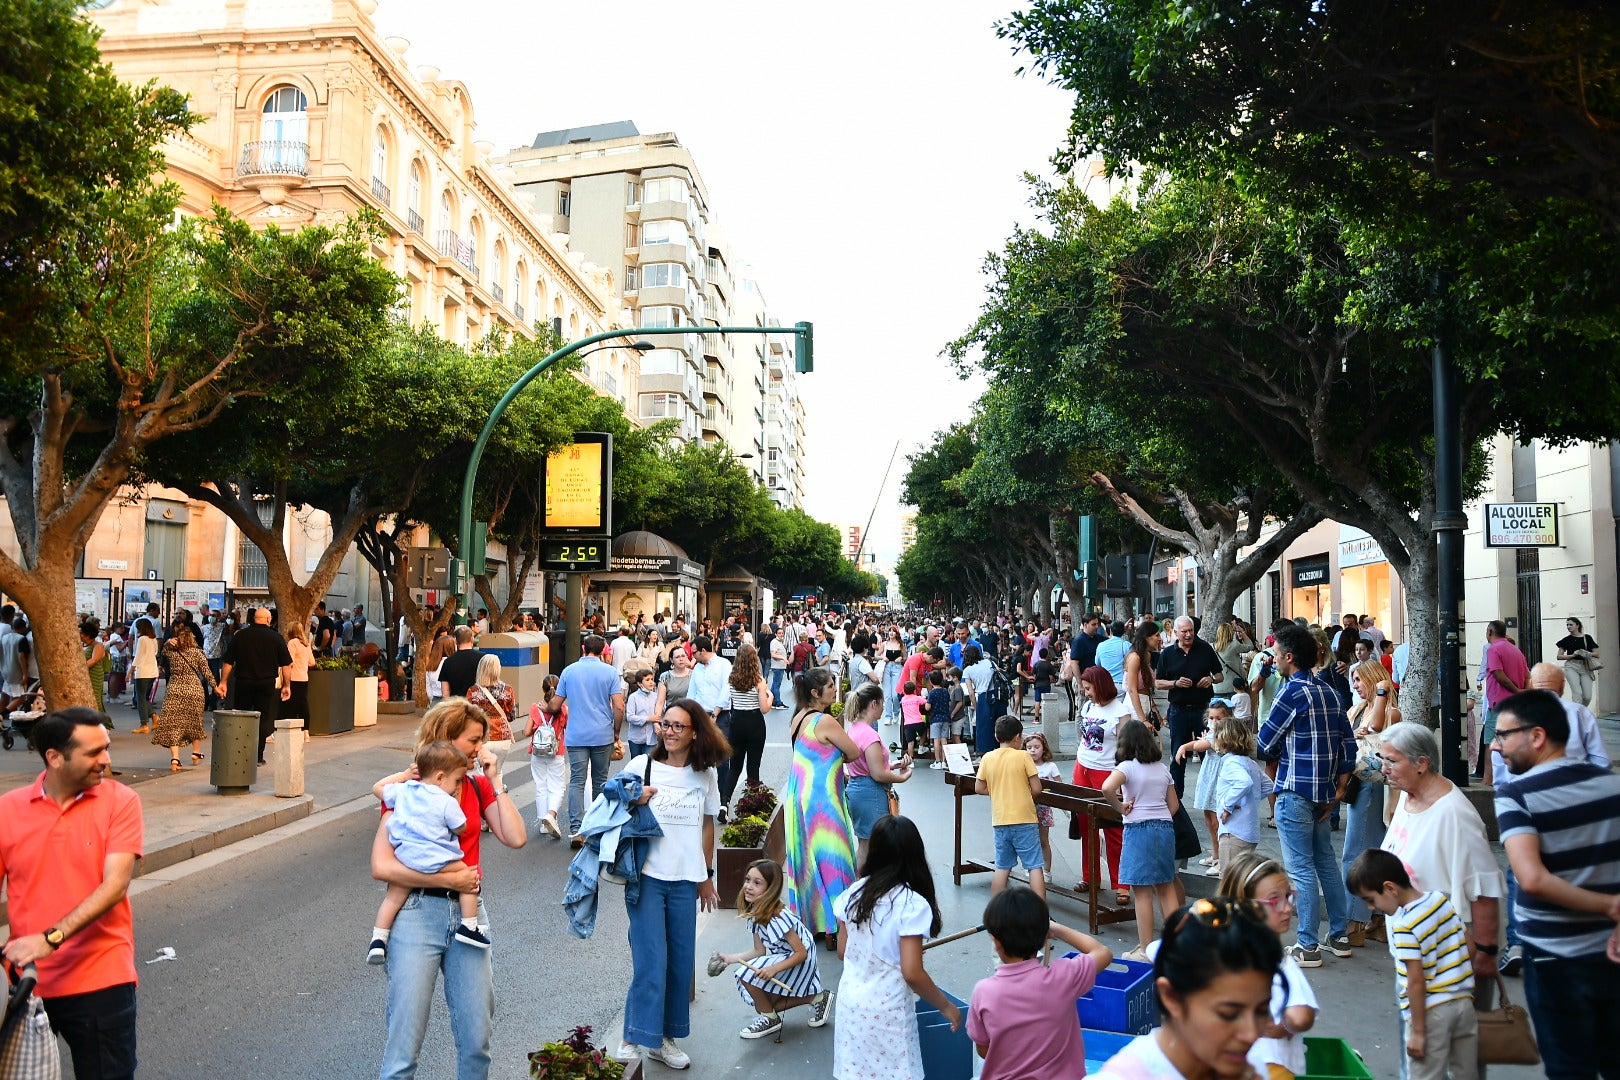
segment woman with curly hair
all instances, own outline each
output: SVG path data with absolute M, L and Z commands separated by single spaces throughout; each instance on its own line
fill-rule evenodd
M 744 644 L 739 647 L 728 682 L 730 721 L 729 741 L 732 747 L 732 755 L 721 792 L 722 807 L 728 807 L 746 761 L 749 783 L 760 783 L 760 763 L 766 739 L 765 713 L 774 708 L 774 701 L 762 672 L 756 647 L 750 644 Z

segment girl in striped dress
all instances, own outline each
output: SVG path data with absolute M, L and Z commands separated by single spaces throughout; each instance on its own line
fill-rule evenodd
M 750 864 L 737 903 L 739 914 L 752 922 L 754 946 L 749 952 L 720 957 L 728 965 L 739 964 L 734 974 L 742 1000 L 753 1005 L 759 1015 L 739 1033 L 742 1039 L 758 1039 L 778 1032 L 783 1026 L 779 1011 L 805 1004 L 811 1005 L 810 1027 L 822 1027 L 828 1020 L 831 993 L 823 989 L 816 960 L 805 925 L 782 901 L 783 877 L 781 867 L 771 859 L 760 859 Z
M 833 901 L 854 881 L 854 842 L 852 826 L 844 797 L 844 761 L 857 759 L 859 751 L 840 720 L 828 712 L 840 689 L 837 676 L 828 668 L 818 666 L 795 677 L 795 700 L 800 705 L 791 727 L 792 760 L 783 799 L 786 853 L 784 902 L 815 935 L 826 934 L 829 948 L 835 947 L 836 922 L 832 910 Z

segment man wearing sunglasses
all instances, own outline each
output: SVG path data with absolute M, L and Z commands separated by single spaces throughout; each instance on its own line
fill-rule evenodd
M 1565 753 L 1571 726 L 1561 700 L 1548 690 L 1530 690 L 1507 697 L 1498 708 L 1493 747 L 1506 763 L 1512 779 L 1496 788 L 1495 805 L 1501 839 L 1518 885 L 1518 936 L 1523 954 L 1525 994 L 1547 1077 L 1614 1076 L 1613 1018 L 1616 1001 L 1620 1001 L 1620 775 L 1590 762 L 1573 760 Z

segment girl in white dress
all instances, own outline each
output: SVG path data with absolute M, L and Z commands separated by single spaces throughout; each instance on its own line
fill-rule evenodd
M 938 1007 L 955 1032 L 963 1022 L 959 1008 L 938 988 L 923 967 L 922 940 L 939 932 L 941 921 L 923 842 L 915 825 L 906 817 L 884 816 L 873 827 L 862 876 L 833 901 L 833 912 L 838 922 L 838 950 L 844 966 L 839 988 L 839 1022 L 836 1026 L 833 1075 L 838 1080 L 925 1080 L 913 994 Z
M 823 988 L 809 930 L 782 899 L 783 879 L 781 865 L 767 858 L 750 863 L 736 906 L 740 915 L 750 921 L 755 946 L 748 952 L 720 957 L 728 965 L 740 965 L 733 974 L 744 1002 L 754 1006 L 758 1015 L 739 1034 L 742 1039 L 756 1039 L 777 1033 L 782 1028 L 781 1010 L 807 1004 L 811 1006 L 810 1027 L 823 1027 L 828 1020 L 831 994 Z

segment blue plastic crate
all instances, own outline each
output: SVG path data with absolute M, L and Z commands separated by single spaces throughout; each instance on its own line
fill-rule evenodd
M 1153 966 L 1148 963 L 1117 959 L 1107 968 L 1098 972 L 1097 981 L 1091 992 L 1077 999 L 1077 1011 L 1083 1029 L 1134 1035 L 1147 1033 L 1158 1024 L 1158 1008 L 1153 983 Z M 1075 951 L 1066 956 L 1078 956 Z
M 918 1032 L 924 1071 L 927 1080 L 971 1080 L 973 1069 L 973 1048 L 966 1030 L 967 1003 L 946 992 L 941 991 L 961 1010 L 963 1022 L 959 1030 L 952 1032 L 948 1021 L 935 1006 L 919 999 L 916 1004 Z
M 1083 1037 L 1087 1074 L 1089 1075 L 1098 1071 L 1114 1056 L 1137 1036 L 1129 1034 L 1083 1029 L 1082 1033 Z

